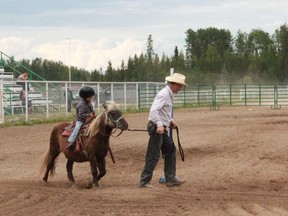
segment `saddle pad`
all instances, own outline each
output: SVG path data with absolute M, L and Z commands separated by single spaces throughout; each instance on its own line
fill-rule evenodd
M 61 134 L 62 136 L 69 137 L 71 135 L 71 131 L 64 129 L 64 130 Z
M 65 127 L 63 133 L 62 131 L 61 135 L 67 137 L 68 135 L 68 138 L 71 134 L 75 126 L 75 125 L 74 121 L 73 123 Z

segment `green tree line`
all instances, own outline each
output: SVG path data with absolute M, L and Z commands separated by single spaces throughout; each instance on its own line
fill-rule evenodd
M 185 74 L 189 83 L 249 83 L 253 82 L 264 83 L 282 83 L 288 81 L 288 27 L 286 23 L 272 34 L 270 34 L 260 29 L 254 29 L 248 33 L 243 32 L 239 30 L 234 37 L 229 30 L 210 27 L 205 29 L 193 30 L 189 29 L 185 32 L 186 52 L 180 51 L 176 45 L 172 56 L 167 56 L 164 52 L 161 56 L 154 52 L 152 35 L 148 35 L 146 46 L 146 52 L 129 58 L 126 62 L 123 59 L 120 67 L 115 68 L 110 60 L 107 64 L 107 68 L 104 71 L 98 70 L 89 71 L 71 66 L 71 81 L 126 81 L 158 81 L 162 82 L 164 78 L 169 72 L 170 68 L 174 68 L 174 72 Z M 20 60 L 20 63 L 47 80 L 52 80 L 67 81 L 69 71 L 69 67 L 60 61 L 57 62 L 45 59 L 37 58 L 32 60 L 24 59 Z

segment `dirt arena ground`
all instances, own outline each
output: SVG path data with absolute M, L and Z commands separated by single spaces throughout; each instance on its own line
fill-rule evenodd
M 163 160 L 161 159 L 155 171 L 152 183 L 156 188 L 138 188 L 137 186 L 144 161 L 148 137 L 146 132 L 125 132 L 119 137 L 111 137 L 111 146 L 117 164 L 113 164 L 109 154 L 107 158 L 107 174 L 101 179 L 99 188 L 86 189 L 86 185 L 91 178 L 89 163 L 76 163 L 74 167 L 74 175 L 77 182 L 73 187 L 68 181 L 65 168 L 66 160 L 63 154 L 60 155 L 56 170 L 56 175 L 46 183 L 41 182 L 42 177 L 39 173 L 43 153 L 48 149 L 48 142 L 51 130 L 54 124 L 0 128 L 0 216 L 42 215 L 47 216 L 58 216 L 67 215 L 71 216 L 118 215 L 158 215 L 233 215 L 237 216 L 256 215 L 288 215 L 288 108 L 283 108 L 279 110 L 272 110 L 268 107 L 241 107 L 239 108 L 222 108 L 218 111 L 211 111 L 207 108 L 180 110 L 175 110 L 174 116 L 180 130 L 180 138 L 185 154 L 185 162 L 181 162 L 177 146 L 177 175 L 187 181 L 182 186 L 170 188 L 158 183 L 159 177 L 163 175 Z M 125 115 L 130 128 L 145 129 L 146 125 L 147 113 Z M 176 132 L 173 138 L 176 142 Z

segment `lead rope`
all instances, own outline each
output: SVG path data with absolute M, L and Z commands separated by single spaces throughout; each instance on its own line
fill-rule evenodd
M 178 126 L 176 126 L 177 139 L 178 143 L 179 152 L 181 157 L 181 160 L 184 162 L 185 157 L 183 148 L 182 147 L 180 142 L 179 131 Z M 173 142 L 174 144 L 174 141 Z
M 177 135 L 178 147 L 182 162 L 183 160 L 184 162 L 185 156 L 184 151 L 181 145 L 180 141 L 179 130 L 178 126 L 175 127 Z M 147 131 L 147 129 L 137 129 L 129 128 L 126 130 L 131 131 Z M 173 138 L 170 133 L 170 139 L 171 139 L 174 146 L 175 146 L 175 144 L 173 140 Z

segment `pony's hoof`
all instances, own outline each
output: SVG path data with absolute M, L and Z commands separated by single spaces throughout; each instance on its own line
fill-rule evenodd
M 91 183 L 88 183 L 86 188 L 89 189 L 91 189 L 93 186 L 93 182 L 89 182 Z

